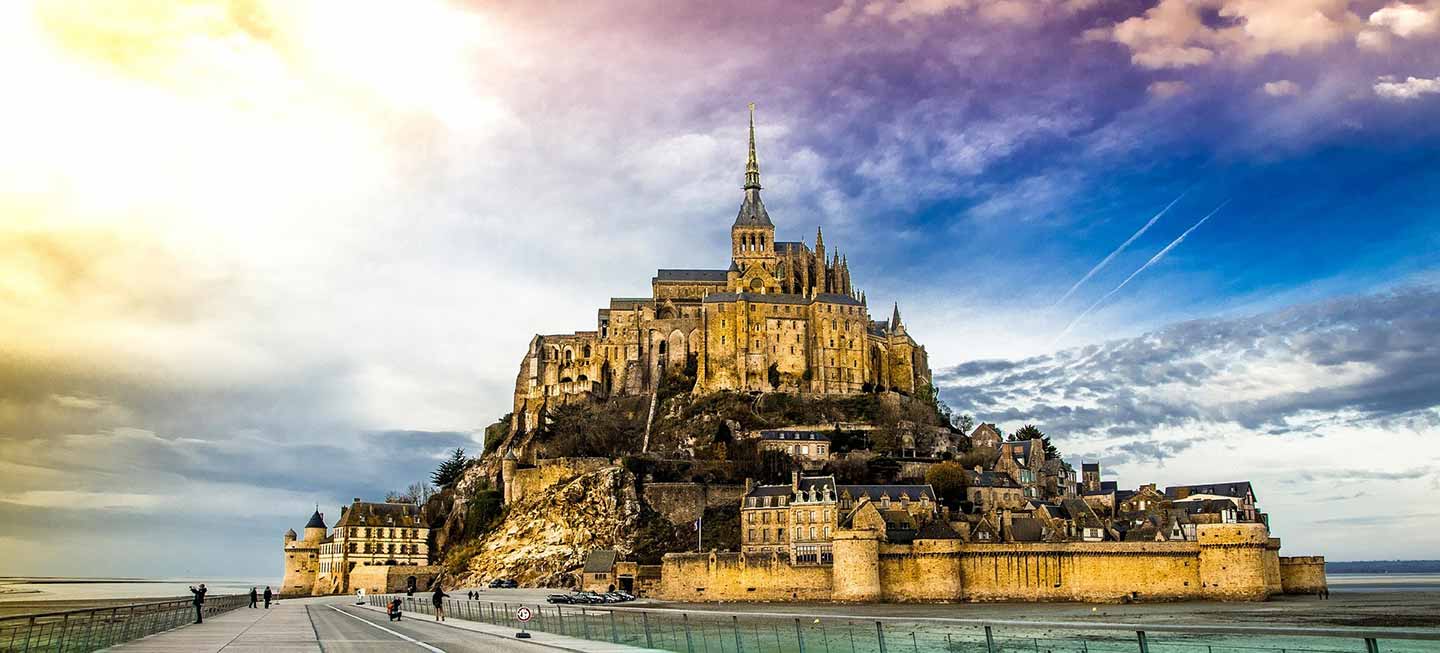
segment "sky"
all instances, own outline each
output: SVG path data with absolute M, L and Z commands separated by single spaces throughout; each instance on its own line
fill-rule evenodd
M 508 410 L 516 367 L 531 335 L 589 329 L 607 297 L 644 295 L 655 268 L 723 268 L 743 177 L 747 104 L 754 101 L 764 196 L 781 238 L 811 241 L 818 226 L 882 315 L 897 301 L 911 334 L 926 346 L 943 398 L 955 409 L 1009 429 L 1037 423 L 1074 462 L 1098 460 L 1122 486 L 1250 479 L 1287 552 L 1340 560 L 1431 557 L 1440 549 L 1440 515 L 1424 499 L 1440 491 L 1440 80 L 1440 0 L 834 0 L 725 3 L 190 0 L 0 2 L 0 194 L 0 574 L 278 577 L 282 532 L 302 525 L 316 505 L 333 518 L 351 497 L 375 498 L 422 478 L 450 448 L 480 449 L 482 429 Z

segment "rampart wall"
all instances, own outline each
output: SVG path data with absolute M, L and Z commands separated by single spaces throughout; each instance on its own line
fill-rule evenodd
M 1295 557 L 1278 557 L 1278 564 L 1281 581 L 1282 589 L 1285 594 L 1316 594 L 1328 588 L 1325 572 L 1325 562 L 1323 556 L 1297 556 Z
M 541 492 L 557 484 L 584 474 L 608 467 L 614 464 L 609 458 L 589 457 L 587 458 L 563 458 L 541 459 L 535 467 L 515 468 L 512 473 L 507 470 L 502 480 L 505 486 L 505 503 L 511 503 L 536 492 Z
M 1262 600 L 1279 591 L 1313 592 L 1317 582 L 1323 586 L 1323 558 L 1279 558 L 1277 544 L 1260 524 L 1201 525 L 1199 542 L 1134 542 L 969 544 L 954 540 L 920 540 L 908 545 L 881 543 L 873 531 L 840 530 L 833 541 L 834 566 L 790 566 L 784 556 L 742 558 L 739 554 L 674 554 L 665 556 L 657 597 L 670 600 L 707 601 L 748 601 L 809 600 L 913 602 L 975 601 L 1068 601 L 1101 602 L 1211 599 L 1234 600 Z
M 665 554 L 662 563 L 661 578 L 656 596 L 669 600 L 700 601 L 750 601 L 827 600 L 831 599 L 831 568 L 827 566 L 792 566 L 785 556 L 747 556 L 741 553 L 718 553 L 704 554 Z
M 426 592 L 442 569 L 438 566 L 402 565 L 367 565 L 354 567 L 349 574 L 349 591 L 353 592 L 362 588 L 369 594 L 404 592 L 413 577 L 417 592 Z
M 646 503 L 650 508 L 663 515 L 673 524 L 681 525 L 690 523 L 700 518 L 706 508 L 739 505 L 745 493 L 744 485 L 711 485 L 699 483 L 656 483 L 652 482 L 643 484 L 642 495 Z

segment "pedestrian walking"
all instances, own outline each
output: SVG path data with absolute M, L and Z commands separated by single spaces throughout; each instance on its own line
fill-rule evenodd
M 435 610 L 435 621 L 443 621 L 445 620 L 443 599 L 450 596 L 443 592 L 441 584 L 437 582 L 434 586 L 434 590 L 432 594 L 432 604 Z
M 193 597 L 192 601 L 196 612 L 196 624 L 203 623 L 203 607 L 207 590 L 205 584 L 201 583 L 198 587 L 192 586 L 188 588 L 192 593 Z
M 258 597 L 257 588 L 253 586 L 252 587 L 249 593 L 249 608 L 253 609 L 257 607 Z
M 271 588 L 268 585 L 263 592 L 264 608 L 269 610 L 273 595 Z

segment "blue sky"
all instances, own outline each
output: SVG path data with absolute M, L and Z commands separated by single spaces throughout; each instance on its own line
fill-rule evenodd
M 1122 484 L 1252 479 L 1288 550 L 1344 559 L 1433 555 L 1440 519 L 1414 499 L 1440 490 L 1440 390 L 1435 333 L 1440 257 L 1440 5 L 1434 0 L 845 0 L 748 3 L 744 10 L 647 2 L 571 4 L 414 1 L 403 9 L 263 0 L 237 5 L 218 1 L 173 6 L 135 1 L 103 16 L 68 3 L 9 3 L 0 15 L 0 82 L 31 91 L 0 108 L 0 397 L 1 573 L 278 574 L 280 534 L 311 512 L 409 484 L 507 410 L 516 366 L 531 335 L 589 328 L 607 297 L 643 294 L 656 267 L 724 267 L 744 161 L 746 103 L 755 102 L 765 202 L 782 238 L 812 240 L 819 225 L 877 308 L 898 301 L 952 406 L 1011 428 L 1037 421 L 1072 458 L 1100 459 Z M 232 543 L 233 561 L 179 560 L 166 551 L 219 538 Z M 1115 251 L 1172 201 L 1175 205 L 1120 253 Z

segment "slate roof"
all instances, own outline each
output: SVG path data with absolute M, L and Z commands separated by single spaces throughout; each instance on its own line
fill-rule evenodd
M 614 568 L 618 558 L 618 554 L 615 550 L 605 549 L 599 550 L 591 550 L 587 555 L 583 570 L 583 573 L 610 573 Z
M 304 528 L 327 528 L 322 515 L 316 510 L 309 519 Z
M 610 310 L 625 310 L 632 309 L 637 307 L 651 304 L 654 300 L 650 298 L 611 297 L 610 302 Z
M 970 486 L 974 487 L 997 488 L 1013 488 L 1017 489 L 1022 487 L 1017 483 L 1006 473 L 993 471 L 985 471 L 979 472 L 967 471 L 966 474 Z
M 667 282 L 701 281 L 706 282 L 727 282 L 727 270 L 693 269 L 659 269 L 652 281 Z
M 803 243 L 799 241 L 776 241 L 774 244 L 777 253 L 796 252 L 801 252 L 805 251 L 805 247 Z
M 759 437 L 764 440 L 782 440 L 809 441 L 830 442 L 830 437 L 824 433 L 812 431 L 778 430 L 763 430 L 759 432 Z
M 1100 486 L 1102 492 L 1116 492 L 1118 489 L 1118 481 L 1101 481 Z
M 420 507 L 410 504 L 361 502 L 357 500 L 345 511 L 334 527 L 371 526 L 427 527 L 421 520 Z
M 855 500 L 867 495 L 873 502 L 878 502 L 882 496 L 888 495 L 892 501 L 898 501 L 902 493 L 906 495 L 912 500 L 918 500 L 923 496 L 934 502 L 936 498 L 932 487 L 928 484 L 922 485 L 837 485 L 837 496 L 843 496 L 846 492 Z
M 1019 542 L 1038 542 L 1043 540 L 1044 532 L 1043 524 L 1038 520 L 1031 518 L 1015 518 L 1011 520 L 1010 536 L 1012 540 Z
M 1229 496 L 1242 499 L 1247 496 L 1254 497 L 1253 487 L 1249 481 L 1240 481 L 1238 482 L 1212 483 L 1172 486 L 1165 488 L 1165 495 L 1170 499 L 1178 498 L 1182 490 L 1186 490 L 1185 494 L 1211 494 Z
M 828 293 L 820 293 L 814 296 L 814 303 L 823 303 L 840 304 L 856 306 L 860 306 L 861 302 L 853 297 L 844 294 Z
M 920 528 L 915 535 L 915 539 L 963 539 L 946 521 L 939 519 L 934 519 Z
M 774 226 L 770 219 L 761 199 L 757 189 L 747 189 L 733 226 Z
M 1104 528 L 1104 524 L 1086 502 L 1080 499 L 1067 498 L 1062 501 L 1062 505 L 1076 525 L 1082 528 Z
M 1097 463 L 1082 463 L 1082 471 L 1089 472 L 1100 472 L 1100 465 L 1097 461 Z

